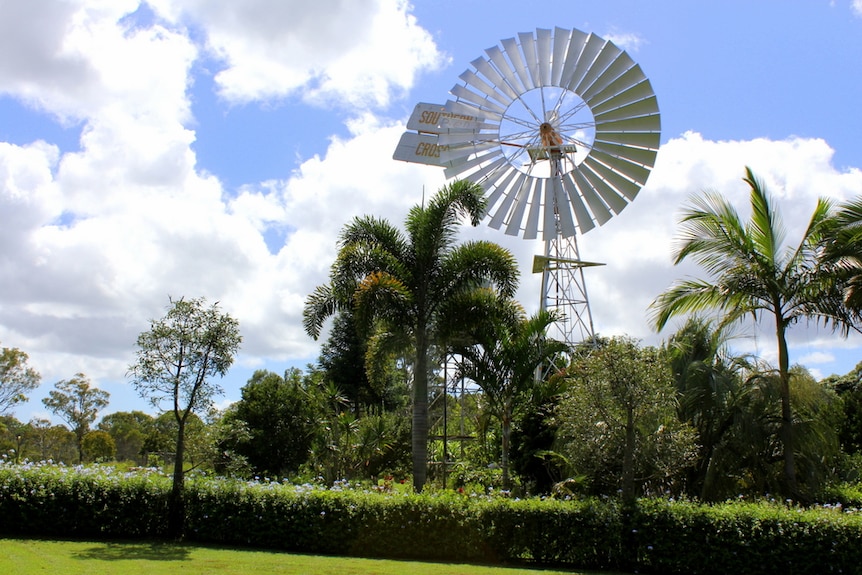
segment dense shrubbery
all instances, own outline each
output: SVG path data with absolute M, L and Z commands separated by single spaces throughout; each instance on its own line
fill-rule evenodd
M 232 481 L 198 476 L 187 483 L 187 539 L 197 542 L 261 547 L 324 554 L 472 561 L 525 561 L 585 568 L 613 568 L 665 574 L 772 573 L 853 573 L 862 562 L 862 512 L 837 505 L 803 509 L 774 502 L 732 502 L 707 506 L 685 501 L 641 499 L 630 509 L 613 499 L 562 500 L 542 499 L 521 500 L 451 492 L 416 495 L 354 489 L 340 484 L 328 489 L 307 485 Z M 170 480 L 153 469 L 122 473 L 107 467 L 76 467 L 0 464 L 0 535 L 133 538 L 162 538 Z

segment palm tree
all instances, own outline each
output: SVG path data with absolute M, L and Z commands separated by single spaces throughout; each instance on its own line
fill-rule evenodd
M 327 317 L 339 310 L 352 307 L 359 329 L 370 336 L 367 362 L 373 364 L 374 359 L 389 353 L 413 354 L 413 415 L 412 446 L 414 490 L 421 492 L 427 477 L 428 398 L 429 356 L 439 341 L 437 326 L 444 312 L 453 310 L 447 303 L 464 293 L 491 283 L 507 298 L 513 294 L 517 286 L 518 271 L 514 256 L 507 250 L 492 242 L 476 241 L 456 245 L 456 233 L 461 216 L 467 216 L 473 226 L 478 225 L 486 205 L 480 185 L 465 181 L 457 181 L 439 190 L 426 206 L 413 206 L 405 221 L 406 235 L 386 221 L 368 216 L 356 218 L 342 230 L 339 241 L 339 251 L 330 273 L 330 283 L 316 288 L 307 300 L 304 312 L 304 327 L 312 337 L 317 338 Z
M 728 475 L 717 462 L 739 417 L 747 391 L 747 375 L 755 368 L 749 357 L 732 355 L 728 346 L 729 334 L 712 321 L 695 314 L 667 341 L 666 348 L 677 390 L 679 419 L 692 425 L 698 436 L 698 458 L 688 472 L 687 489 L 703 500 L 713 500 L 722 497 L 718 480 Z
M 463 334 L 460 342 L 452 346 L 453 351 L 460 356 L 457 378 L 465 377 L 475 382 L 482 390 L 492 415 L 500 420 L 502 436 L 501 461 L 503 488 L 508 490 L 510 486 L 509 469 L 509 456 L 512 425 L 518 398 L 530 389 L 536 381 L 538 370 L 568 349 L 566 343 L 546 338 L 546 329 L 558 319 L 555 314 L 546 310 L 541 310 L 528 318 L 522 307 L 514 300 L 497 298 L 494 294 L 488 294 L 484 304 L 459 306 L 468 313 L 462 316 Z M 471 311 L 480 317 L 471 317 Z
M 706 192 L 693 198 L 680 219 L 682 227 L 674 255 L 674 263 L 678 264 L 690 256 L 709 273 L 709 280 L 693 279 L 679 280 L 655 299 L 650 306 L 654 326 L 660 331 L 672 317 L 691 312 L 717 310 L 723 314 L 722 325 L 729 325 L 750 316 L 757 320 L 764 314 L 773 317 L 777 345 L 781 408 L 781 437 L 786 487 L 791 495 L 798 496 L 792 427 L 793 422 L 790 392 L 790 367 L 786 332 L 791 325 L 802 319 L 821 321 L 846 335 L 851 328 L 853 319 L 843 301 L 843 282 L 836 278 L 834 266 L 824 265 L 822 246 L 829 230 L 835 227 L 832 203 L 824 199 L 819 200 L 797 247 L 785 246 L 785 231 L 764 184 L 747 167 L 745 181 L 750 187 L 751 216 L 748 222 L 743 222 L 734 208 L 717 192 Z

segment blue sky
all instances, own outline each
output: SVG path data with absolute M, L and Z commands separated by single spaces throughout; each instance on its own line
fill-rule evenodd
M 627 51 L 651 80 L 662 114 L 662 144 L 653 172 L 635 202 L 607 224 L 579 238 L 582 257 L 608 263 L 586 276 L 596 330 L 604 335 L 629 334 L 653 345 L 668 334 L 653 334 L 646 322 L 646 307 L 672 280 L 699 270 L 670 264 L 670 251 L 679 208 L 689 194 L 709 187 L 723 193 L 744 212 L 747 190 L 741 179 L 747 164 L 764 179 L 779 205 L 792 241 L 821 195 L 840 200 L 862 193 L 862 1 L 569 1 L 565 2 L 342 0 L 247 0 L 242 3 L 208 0 L 0 0 L 0 345 L 23 349 L 43 376 L 43 386 L 13 412 L 20 420 L 48 416 L 40 401 L 57 381 L 81 372 L 112 395 L 107 412 L 151 408 L 129 388 L 125 375 L 137 335 L 165 311 L 169 296 L 207 297 L 239 319 L 244 338 L 243 350 L 225 383 L 221 406 L 238 399 L 241 387 L 256 367 L 278 371 L 315 361 L 319 345 L 303 334 L 300 317 L 305 296 L 326 279 L 339 229 L 356 214 L 375 214 L 400 224 L 409 208 L 445 182 L 441 169 L 392 161 L 392 152 L 415 103 L 443 103 L 469 63 L 505 38 L 542 28 L 575 28 L 610 39 Z M 821 376 L 849 371 L 862 357 L 862 341 L 800 326 L 792 331 L 791 358 Z M 529 275 L 529 262 L 542 246 L 481 226 L 463 235 L 495 240 L 513 251 L 522 263 L 521 300 L 528 309 L 538 306 L 538 279 Z M 775 359 L 770 330 L 748 326 L 735 346 Z

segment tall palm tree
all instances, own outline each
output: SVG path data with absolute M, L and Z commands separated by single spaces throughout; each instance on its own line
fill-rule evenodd
M 429 356 L 439 340 L 437 327 L 444 312 L 453 308 L 446 305 L 460 295 L 485 285 L 494 285 L 505 297 L 511 297 L 517 286 L 518 272 L 514 255 L 498 245 L 484 240 L 456 244 L 457 227 L 465 215 L 473 226 L 477 225 L 486 207 L 481 186 L 467 181 L 456 181 L 438 191 L 426 206 L 413 206 L 405 222 L 406 235 L 387 221 L 368 216 L 356 218 L 342 230 L 339 241 L 339 251 L 330 273 L 330 283 L 319 287 L 308 297 L 304 311 L 304 328 L 313 337 L 318 338 L 324 321 L 337 310 L 352 307 L 359 328 L 370 336 L 368 359 L 369 363 L 385 352 L 413 353 L 413 415 L 412 446 L 414 490 L 421 491 L 427 479 L 428 396 Z
M 460 356 L 457 378 L 465 377 L 475 382 L 482 390 L 492 415 L 500 420 L 502 441 L 501 460 L 503 488 L 510 489 L 509 464 L 511 430 L 518 399 L 530 389 L 536 381 L 537 371 L 569 348 L 566 344 L 546 337 L 547 328 L 558 319 L 555 314 L 543 309 L 528 318 L 519 303 L 490 294 L 482 304 L 458 306 L 465 312 L 461 317 L 463 329 L 461 336 L 452 347 L 453 351 Z
M 678 264 L 690 256 L 707 271 L 710 279 L 689 279 L 677 281 L 653 301 L 650 308 L 654 326 L 660 331 L 672 317 L 685 313 L 712 310 L 722 312 L 722 325 L 729 325 L 750 316 L 757 320 L 762 314 L 773 318 L 777 346 L 781 407 L 781 436 L 786 487 L 792 496 L 798 495 L 792 426 L 793 421 L 790 392 L 790 366 L 786 333 L 790 326 L 802 319 L 821 321 L 846 335 L 854 320 L 843 304 L 843 282 L 836 279 L 834 266 L 823 265 L 823 243 L 827 233 L 834 225 L 834 214 L 831 203 L 823 198 L 819 200 L 797 247 L 785 246 L 785 231 L 765 185 L 754 175 L 748 167 L 744 181 L 750 186 L 751 217 L 744 223 L 731 204 L 715 191 L 692 197 L 681 218 L 681 229 L 674 255 L 674 263 Z

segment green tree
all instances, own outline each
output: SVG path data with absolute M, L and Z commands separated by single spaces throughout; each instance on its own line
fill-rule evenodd
M 68 423 L 76 438 L 79 462 L 83 462 L 84 457 L 82 440 L 90 429 L 90 425 L 96 420 L 99 411 L 108 405 L 108 399 L 110 395 L 108 392 L 91 386 L 90 380 L 83 373 L 79 373 L 74 377 L 68 380 L 61 380 L 55 384 L 55 389 L 49 392 L 49 396 L 42 400 L 44 405 L 53 413 Z
M 100 430 L 95 430 L 87 433 L 82 440 L 82 451 L 87 461 L 100 462 L 110 461 L 114 459 L 116 455 L 116 445 L 112 437 L 108 432 Z
M 16 348 L 9 348 L 3 347 L 0 351 L 0 415 L 6 414 L 10 408 L 17 403 L 27 401 L 26 393 L 35 389 L 39 386 L 41 378 L 38 372 L 27 365 L 28 355 L 24 352 Z
M 676 416 L 676 400 L 671 371 L 660 350 L 652 347 L 640 348 L 631 338 L 612 338 L 607 343 L 583 356 L 578 356 L 568 370 L 569 387 L 556 412 L 561 422 L 558 434 L 558 450 L 565 455 L 576 475 L 586 476 L 592 485 L 600 491 L 620 489 L 624 500 L 630 502 L 642 491 L 662 492 L 693 460 L 695 434 L 688 426 L 679 422 Z
M 729 325 L 751 317 L 771 316 L 774 326 L 778 356 L 785 489 L 792 496 L 799 496 L 793 440 L 793 420 L 790 384 L 790 363 L 787 341 L 787 328 L 801 320 L 817 319 L 846 334 L 853 325 L 853 317 L 844 304 L 846 282 L 836 272 L 835 265 L 825 265 L 823 245 L 836 222 L 830 201 L 820 199 L 797 247 L 785 245 L 785 231 L 765 185 L 747 167 L 745 181 L 750 187 L 751 216 L 748 222 L 743 222 L 731 204 L 715 191 L 692 197 L 681 218 L 682 227 L 674 254 L 675 265 L 690 257 L 706 270 L 710 279 L 687 279 L 678 281 L 657 297 L 651 305 L 652 320 L 659 331 L 672 317 L 686 313 L 717 310 L 723 314 L 722 325 Z
M 142 458 L 145 441 L 153 425 L 153 416 L 138 410 L 129 412 L 116 412 L 104 416 L 99 424 L 98 429 L 109 433 L 115 442 L 116 450 L 116 456 L 119 461 L 134 461 L 141 465 L 145 463 Z
M 238 322 L 228 314 L 221 312 L 217 303 L 208 305 L 204 298 L 182 299 L 170 301 L 166 315 L 160 319 L 151 321 L 149 330 L 140 334 L 137 340 L 137 360 L 129 369 L 133 385 L 139 393 L 157 407 L 167 402 L 176 423 L 175 455 L 172 489 L 169 501 L 168 532 L 175 537 L 182 536 L 184 525 L 184 466 L 186 424 L 191 414 L 206 411 L 211 405 L 214 398 L 222 393 L 221 387 L 211 379 L 215 376 L 224 377 L 232 364 L 241 342 Z
M 283 376 L 264 370 L 256 371 L 241 390 L 241 398 L 225 416 L 230 422 L 241 422 L 246 432 L 245 437 L 237 441 L 233 449 L 246 459 L 255 473 L 272 477 L 284 477 L 297 471 L 308 458 L 316 426 L 315 407 L 303 385 L 301 371 L 294 369 L 289 371 Z
M 556 321 L 556 315 L 543 309 L 528 318 L 519 303 L 509 299 L 501 299 L 490 293 L 485 298 L 478 292 L 473 305 L 458 305 L 465 313 L 460 315 L 459 323 L 463 325 L 461 338 L 464 343 L 455 343 L 452 348 L 457 355 L 459 368 L 456 378 L 465 377 L 475 382 L 482 390 L 490 412 L 501 423 L 501 462 L 503 489 L 511 489 L 509 460 L 511 432 L 516 411 L 523 398 L 536 383 L 538 373 L 556 357 L 567 350 L 566 344 L 546 337 L 547 328 Z
M 372 333 L 368 355 L 375 357 L 398 351 L 405 355 L 412 350 L 413 395 L 412 442 L 414 490 L 421 491 L 427 479 L 428 439 L 428 384 L 433 350 L 439 343 L 437 326 L 447 303 L 460 294 L 491 282 L 507 298 L 515 292 L 518 274 L 516 263 L 511 253 L 494 243 L 479 240 L 456 245 L 456 233 L 460 218 L 465 215 L 474 226 L 478 224 L 486 205 L 481 187 L 473 182 L 457 181 L 443 188 L 424 206 L 413 206 L 405 222 L 406 236 L 397 228 L 384 220 L 366 216 L 357 218 L 342 230 L 339 240 L 339 251 L 330 273 L 330 283 L 317 287 L 307 300 L 304 312 L 304 325 L 308 334 L 317 339 L 326 319 L 340 309 L 352 308 L 361 333 Z
M 680 420 L 689 423 L 698 433 L 698 454 L 696 462 L 688 471 L 686 490 L 704 500 L 715 500 L 727 494 L 720 484 L 730 473 L 719 464 L 723 452 L 733 448 L 729 439 L 742 414 L 746 394 L 749 388 L 747 383 L 755 368 L 746 356 L 733 356 L 729 350 L 727 333 L 713 322 L 698 316 L 692 316 L 666 343 L 665 350 L 672 370 L 678 397 L 678 412 Z

